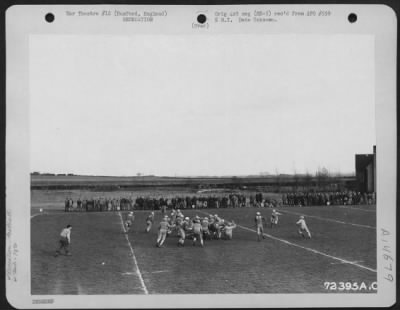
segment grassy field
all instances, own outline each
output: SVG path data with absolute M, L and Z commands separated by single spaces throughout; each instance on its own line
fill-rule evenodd
M 258 183 L 273 183 L 277 180 L 275 176 L 263 176 L 227 177 L 171 177 L 149 176 L 122 177 L 102 176 L 65 176 L 59 175 L 55 176 L 41 175 L 31 175 L 31 183 L 33 187 L 42 186 L 48 187 L 59 186 L 74 186 L 81 185 L 86 186 L 90 185 L 105 186 L 165 186 L 178 185 L 189 186 L 191 185 L 195 187 L 201 184 L 228 184 L 235 183 L 237 184 L 243 182 L 251 184 Z M 281 178 L 289 181 L 293 181 L 291 176 L 281 177 Z
M 231 241 L 215 240 L 206 242 L 204 248 L 193 246 L 188 239 L 184 248 L 177 247 L 177 236 L 168 237 L 163 248 L 156 248 L 157 226 L 162 214 L 156 211 L 155 225 L 147 235 L 144 231 L 147 212 L 137 211 L 133 229 L 126 235 L 121 221 L 125 218 L 124 212 L 84 213 L 62 213 L 57 205 L 66 197 L 55 199 L 55 193 L 37 193 L 32 196 L 31 234 L 32 266 L 31 290 L 33 295 L 48 294 L 120 294 L 259 293 L 343 292 L 326 290 L 323 282 L 363 282 L 368 286 L 376 280 L 376 210 L 373 206 L 280 208 L 282 214 L 278 228 L 265 228 L 266 239 L 257 242 L 253 220 L 256 211 L 260 211 L 268 219 L 272 210 L 251 208 L 206 210 L 206 212 L 216 213 L 226 219 L 233 220 L 238 224 Z M 71 248 L 72 256 L 53 257 L 57 245 L 59 232 L 67 223 L 73 226 Z M 300 214 L 304 214 L 313 239 L 302 239 L 297 233 L 295 222 Z M 183 213 L 188 216 L 203 215 L 204 210 L 190 210 Z M 363 289 L 362 294 L 376 291 Z M 43 213 L 38 213 L 39 206 L 45 209 Z
M 294 185 L 299 191 L 302 186 L 309 187 L 312 182 L 312 187 L 318 187 L 316 184 L 320 182 L 317 177 L 313 176 L 308 180 L 304 175 L 282 175 L 252 176 L 236 176 L 180 177 L 146 176 L 117 177 L 113 176 L 94 176 L 72 175 L 31 175 L 31 186 L 35 189 L 61 189 L 78 188 L 80 189 L 101 187 L 107 190 L 126 188 L 145 187 L 178 187 L 178 186 L 195 188 L 204 187 L 228 187 L 233 188 L 258 187 L 267 187 L 269 191 L 279 188 L 285 191 L 292 191 Z M 339 184 L 343 186 L 354 184 L 355 177 L 350 175 L 344 176 L 326 179 L 326 183 Z

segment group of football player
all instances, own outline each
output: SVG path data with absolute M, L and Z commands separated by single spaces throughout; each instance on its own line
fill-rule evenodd
M 184 216 L 180 209 L 173 209 L 170 215 L 163 214 L 158 227 L 158 233 L 156 243 L 156 247 L 162 247 L 167 237 L 172 236 L 178 237 L 177 247 L 181 247 L 185 246 L 185 240 L 191 240 L 194 247 L 198 242 L 203 248 L 205 240 L 232 240 L 233 236 L 233 231 L 237 226 L 235 222 L 226 220 L 217 214 L 212 214 L 202 217 L 196 215 L 193 217 Z M 254 219 L 257 235 L 257 240 L 265 239 L 264 226 L 268 224 L 266 218 L 257 211 Z M 296 224 L 298 228 L 298 233 L 304 238 L 311 238 L 311 234 L 307 226 L 304 216 L 300 216 Z M 273 208 L 269 222 L 270 227 L 273 228 L 278 225 L 280 213 Z M 149 234 L 154 222 L 154 210 L 147 215 L 146 222 L 145 232 Z M 134 214 L 132 211 L 128 213 L 125 223 L 125 231 L 129 232 L 134 220 Z
M 179 238 L 176 246 L 183 247 L 186 240 L 191 240 L 194 247 L 198 243 L 202 246 L 204 246 L 204 240 L 218 240 L 220 239 L 231 240 L 233 235 L 233 231 L 237 226 L 234 221 L 228 221 L 224 219 L 216 214 L 210 214 L 207 216 L 201 217 L 197 215 L 191 218 L 187 216 L 184 216 L 181 210 L 177 209 L 178 210 L 172 210 L 170 216 L 164 215 L 159 225 L 156 246 L 158 247 L 162 247 L 167 237 L 175 235 Z M 146 221 L 146 231 L 149 231 L 148 227 L 151 226 L 154 219 L 150 214 Z

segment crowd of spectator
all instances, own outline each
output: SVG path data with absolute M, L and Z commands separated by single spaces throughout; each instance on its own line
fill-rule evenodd
M 265 208 L 272 208 L 282 206 L 311 206 L 334 205 L 359 205 L 357 204 L 369 205 L 377 203 L 375 193 L 364 193 L 349 191 L 347 192 L 298 192 L 284 193 L 280 199 L 272 199 L 260 193 L 250 195 L 240 194 L 230 194 L 217 196 L 213 195 L 207 196 L 176 196 L 171 198 L 159 197 L 146 197 L 140 196 L 135 198 L 131 197 L 111 197 L 79 198 L 74 200 L 70 197 L 65 198 L 65 212 L 76 211 L 121 211 L 144 210 L 181 209 L 206 209 L 254 207 Z
M 282 202 L 264 197 L 261 192 L 254 195 L 232 194 L 221 196 L 178 196 L 171 198 L 157 197 L 146 197 L 140 196 L 135 199 L 131 197 L 125 198 L 117 197 L 99 197 L 87 199 L 77 198 L 76 202 L 71 197 L 67 197 L 65 201 L 65 211 L 119 211 L 142 210 L 160 210 L 164 207 L 170 209 L 193 209 L 216 208 L 228 208 L 251 207 L 276 207 Z
M 282 196 L 282 204 L 290 206 L 310 206 L 333 205 L 371 205 L 376 204 L 376 196 L 374 192 L 370 193 L 364 193 L 352 191 L 348 191 L 346 192 L 298 192 L 284 193 Z

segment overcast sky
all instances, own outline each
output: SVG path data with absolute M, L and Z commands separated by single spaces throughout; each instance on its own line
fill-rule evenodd
M 243 175 L 265 173 L 314 173 L 321 166 L 332 172 L 353 173 L 355 168 L 354 157 L 355 153 L 371 153 L 375 140 L 374 75 L 374 39 L 369 36 L 273 35 L 155 36 L 58 36 L 39 35 L 30 37 L 30 95 L 31 171 L 103 175 L 134 175 L 138 173 L 160 175 Z

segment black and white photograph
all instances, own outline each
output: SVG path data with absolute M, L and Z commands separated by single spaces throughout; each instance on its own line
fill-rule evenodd
M 373 10 L 362 6 L 253 6 L 171 6 L 47 6 L 31 8 L 12 7 L 8 16 L 30 16 L 24 26 L 10 27 L 7 39 L 11 41 L 7 56 L 10 70 L 7 113 L 9 142 L 7 167 L 20 171 L 7 179 L 7 188 L 14 191 L 7 197 L 8 243 L 8 288 L 23 281 L 28 299 L 24 307 L 60 307 L 64 305 L 95 306 L 147 307 L 153 304 L 138 298 L 167 298 L 158 307 L 189 307 L 191 298 L 209 299 L 208 303 L 193 305 L 233 306 L 226 296 L 233 296 L 239 306 L 298 306 L 297 296 L 304 296 L 304 305 L 324 306 L 322 295 L 333 301 L 331 305 L 358 305 L 389 305 L 395 301 L 395 191 L 396 169 L 384 165 L 395 165 L 395 35 L 397 20 L 390 8 L 376 5 Z M 18 243 L 11 238 L 17 231 L 16 222 L 28 229 Z M 26 263 L 26 273 L 15 267 L 15 256 Z M 77 298 L 92 295 L 93 304 L 79 303 Z M 12 62 L 9 53 L 18 49 Z M 322 296 L 313 301 L 305 296 Z M 212 298 L 223 298 L 213 304 Z

